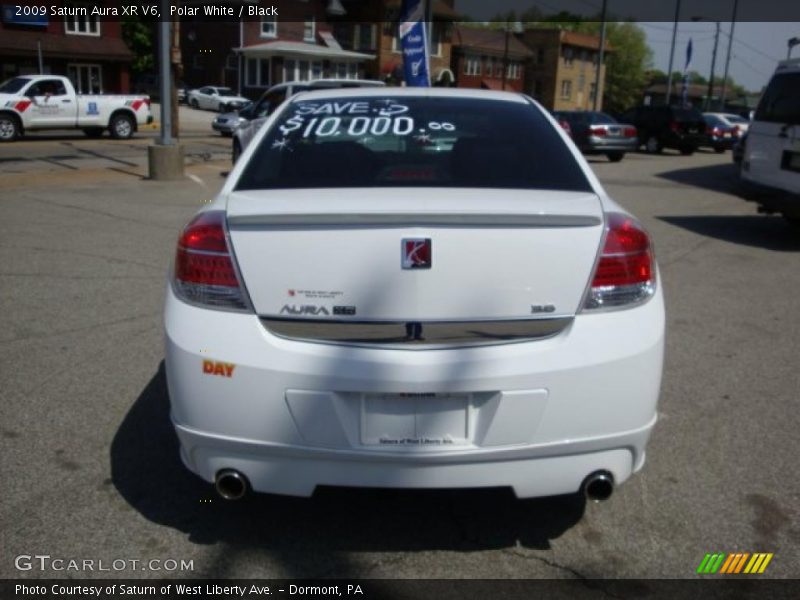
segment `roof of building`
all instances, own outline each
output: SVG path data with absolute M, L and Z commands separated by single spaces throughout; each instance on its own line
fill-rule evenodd
M 0 38 L 0 54 L 13 55 L 36 55 L 38 51 L 38 42 L 41 42 L 41 50 L 45 58 L 52 57 L 64 57 L 77 59 L 88 58 L 99 60 L 109 60 L 128 61 L 133 59 L 133 54 L 122 39 L 115 37 L 47 34 L 42 32 L 18 31 L 10 29 L 3 29 Z
M 525 33 L 531 32 L 534 33 L 548 33 L 554 37 L 558 36 L 560 43 L 589 49 L 598 50 L 600 46 L 600 36 L 554 28 L 534 28 L 532 29 L 526 29 Z M 613 46 L 606 40 L 604 46 L 604 52 L 614 52 Z
M 462 26 L 455 26 L 453 36 L 453 46 L 466 50 L 471 50 L 498 55 L 504 55 L 507 41 L 509 57 L 524 58 L 532 55 L 532 51 L 512 34 L 507 35 L 503 30 Z

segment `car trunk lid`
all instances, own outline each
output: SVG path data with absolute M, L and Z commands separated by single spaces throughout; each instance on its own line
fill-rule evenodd
M 318 319 L 420 321 L 492 320 L 566 316 L 575 314 L 587 288 L 603 233 L 603 209 L 596 194 L 583 192 L 439 188 L 364 188 L 360 189 L 239 191 L 229 195 L 227 210 L 232 247 L 255 310 L 261 316 Z

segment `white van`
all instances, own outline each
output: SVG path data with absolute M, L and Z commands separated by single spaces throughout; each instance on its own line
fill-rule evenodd
M 761 204 L 763 212 L 780 212 L 790 221 L 800 224 L 800 58 L 780 62 L 760 101 L 749 129 L 742 165 L 741 174 L 748 196 Z

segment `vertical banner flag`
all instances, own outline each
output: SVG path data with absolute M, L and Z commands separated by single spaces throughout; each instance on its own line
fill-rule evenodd
M 416 87 L 429 87 L 430 83 L 428 59 L 429 54 L 428 50 L 424 11 L 424 2 L 429 0 L 403 0 L 399 26 L 399 34 L 403 56 L 404 73 L 406 85 Z
M 682 104 L 684 107 L 688 106 L 688 97 L 689 75 L 689 67 L 691 63 L 693 45 L 691 37 L 687 45 L 686 58 L 683 75 Z

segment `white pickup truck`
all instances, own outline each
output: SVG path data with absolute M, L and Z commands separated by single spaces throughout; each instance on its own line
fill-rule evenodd
M 100 137 L 107 128 L 113 139 L 129 139 L 141 125 L 152 122 L 149 97 L 145 95 L 78 95 L 68 77 L 48 75 L 31 75 L 15 77 L 0 84 L 0 142 L 10 142 L 22 136 L 25 131 L 52 129 L 82 129 L 88 137 Z

